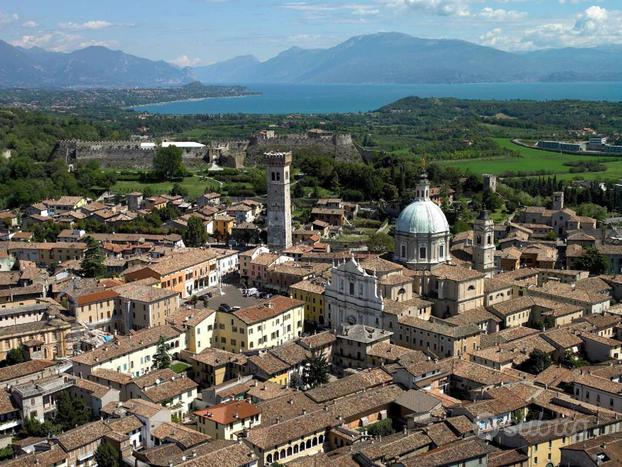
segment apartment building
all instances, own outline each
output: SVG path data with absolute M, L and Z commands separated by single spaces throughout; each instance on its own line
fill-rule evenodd
M 159 326 L 134 332 L 126 336 L 115 336 L 114 340 L 88 352 L 72 357 L 74 375 L 87 379 L 94 371 L 99 369 L 110 370 L 138 377 L 153 369 L 153 358 L 156 353 L 159 341 L 163 338 L 169 349 L 169 353 L 173 355 L 185 349 L 185 334 L 171 326 Z
M 206 409 L 193 412 L 197 419 L 198 430 L 214 439 L 218 439 L 233 440 L 238 439 L 236 435 L 242 431 L 261 424 L 261 409 L 247 401 L 231 401 L 212 406 Z
M 219 255 L 216 251 L 209 249 L 190 249 L 164 256 L 156 262 L 142 268 L 126 273 L 124 277 L 129 282 L 150 278 L 155 278 L 160 284 L 161 288 L 178 292 L 183 300 L 207 288 L 216 286 L 219 281 L 218 259 Z
M 284 296 L 276 296 L 271 299 L 259 303 L 230 313 L 218 312 L 217 319 L 218 328 L 214 334 L 213 346 L 231 352 L 241 352 L 249 350 L 260 349 L 281 345 L 302 335 L 304 323 L 304 303 Z

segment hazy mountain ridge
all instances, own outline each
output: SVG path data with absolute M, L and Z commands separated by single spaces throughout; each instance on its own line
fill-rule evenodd
M 99 46 L 93 46 L 67 53 L 53 52 L 38 48 L 25 49 L 0 41 L 0 87 L 142 87 L 176 85 L 184 84 L 192 81 L 188 70 L 179 68 L 166 62 L 149 60 Z
M 460 40 L 448 40 L 422 39 L 399 33 L 379 33 L 353 37 L 334 47 L 323 49 L 305 49 L 293 47 L 263 62 L 251 55 L 245 55 L 211 65 L 183 69 L 166 62 L 149 60 L 99 46 L 93 46 L 67 53 L 53 52 L 35 47 L 28 49 L 13 46 L 0 40 L 0 87 L 14 87 L 35 88 L 39 87 L 82 88 L 104 87 L 117 88 L 175 86 L 197 80 L 213 84 L 231 83 L 352 84 L 478 83 L 489 82 L 536 81 L 560 82 L 565 81 L 613 81 L 622 79 L 622 45 L 612 45 L 583 49 L 571 48 L 543 50 L 524 53 L 512 53 Z
M 523 53 L 512 53 L 459 40 L 440 40 L 422 39 L 399 33 L 379 33 L 354 37 L 334 47 L 326 49 L 309 49 L 291 48 L 264 62 L 247 56 L 244 73 L 238 73 L 228 64 L 237 63 L 235 59 L 195 69 L 194 77 L 204 82 L 277 83 L 300 83 L 319 84 L 336 83 L 353 84 L 462 83 L 528 81 L 572 81 L 578 78 L 585 80 L 615 80 L 622 76 L 622 46 L 605 46 L 586 49 L 554 49 Z

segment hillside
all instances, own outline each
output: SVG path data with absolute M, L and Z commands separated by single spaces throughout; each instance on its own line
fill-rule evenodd
M 622 79 L 622 47 L 608 46 L 586 49 L 555 49 L 525 53 L 511 53 L 459 40 L 438 40 L 422 39 L 399 33 L 379 33 L 354 37 L 334 47 L 326 49 L 311 49 L 291 48 L 264 62 L 259 62 L 256 58 L 247 56 L 195 69 L 194 76 L 201 81 L 216 83 L 306 83 L 315 84 L 338 83 L 359 84 L 406 83 L 470 83 L 524 81 L 536 81 L 611 80 Z
M 67 53 L 45 51 L 39 48 L 26 49 L 12 46 L 0 40 L 0 87 L 141 87 L 177 85 L 192 81 L 187 70 L 183 70 L 163 61 L 153 61 L 99 46 L 93 46 Z

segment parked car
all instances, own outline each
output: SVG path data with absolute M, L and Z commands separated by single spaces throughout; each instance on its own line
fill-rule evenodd
M 218 310 L 224 312 L 230 312 L 232 311 L 232 307 L 229 305 L 225 303 L 223 303 L 219 306 Z
M 243 291 L 243 296 L 245 297 L 249 297 L 256 296 L 259 292 L 257 288 L 248 288 Z

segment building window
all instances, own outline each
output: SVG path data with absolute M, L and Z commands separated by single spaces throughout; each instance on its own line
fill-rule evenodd
M 406 246 L 407 245 L 403 244 L 401 246 L 401 255 L 404 259 L 407 256 L 406 251 Z
M 442 259 L 444 258 L 444 245 L 440 245 L 439 248 L 439 258 Z
M 422 259 L 426 259 L 426 248 L 424 247 L 420 247 L 419 250 L 419 258 Z

